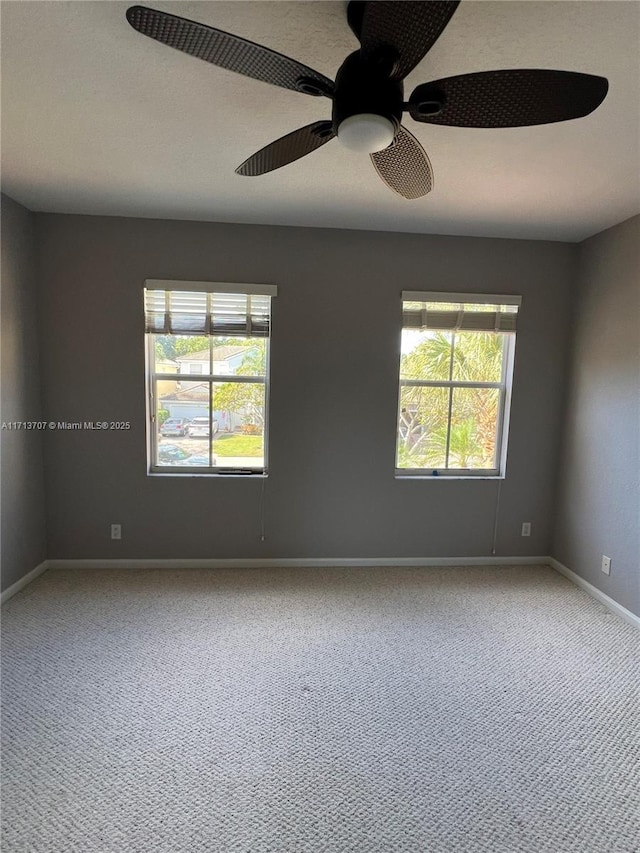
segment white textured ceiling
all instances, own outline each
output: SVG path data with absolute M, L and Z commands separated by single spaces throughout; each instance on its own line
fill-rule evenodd
M 563 240 L 582 240 L 640 211 L 640 3 L 607 1 L 463 1 L 441 38 L 405 82 L 406 96 L 418 83 L 464 72 L 519 67 L 569 69 L 608 77 L 611 89 L 603 105 L 588 118 L 532 128 L 492 130 L 450 128 L 405 122 L 426 148 L 435 172 L 435 190 L 424 198 L 408 202 L 389 191 L 377 177 L 367 156 L 348 152 L 336 141 L 281 170 L 256 178 L 238 177 L 233 169 L 255 150 L 298 127 L 330 115 L 330 102 L 281 89 L 219 69 L 139 35 L 125 21 L 126 2 L 2 1 L 2 190 L 31 209 L 41 211 Z M 225 29 L 301 60 L 331 78 L 357 43 L 346 23 L 346 2 L 202 2 L 154 0 L 146 5 Z

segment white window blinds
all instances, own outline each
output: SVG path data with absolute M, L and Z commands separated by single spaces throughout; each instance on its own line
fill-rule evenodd
M 450 331 L 466 331 L 516 333 L 518 310 L 521 303 L 521 296 L 424 292 L 406 292 L 402 293 L 403 305 L 403 328 L 408 329 Z
M 228 285 L 208 283 L 147 281 L 144 296 L 145 320 L 145 331 L 149 333 L 189 335 L 232 335 L 268 337 L 270 332 L 271 298 L 277 294 L 277 287 L 266 285 Z M 183 289 L 195 284 L 203 289 Z M 150 285 L 173 285 L 162 289 Z

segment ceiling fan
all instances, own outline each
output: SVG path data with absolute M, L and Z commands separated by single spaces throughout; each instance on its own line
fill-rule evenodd
M 525 69 L 484 71 L 445 78 L 419 85 L 405 103 L 402 82 L 436 42 L 459 5 L 459 0 L 369 0 L 352 0 L 347 6 L 347 21 L 361 47 L 347 57 L 337 73 L 335 83 L 302 63 L 253 42 L 200 23 L 138 5 L 130 7 L 125 14 L 132 27 L 144 35 L 210 63 L 247 76 L 311 96 L 324 96 L 332 101 L 332 120 L 317 121 L 286 135 L 253 154 L 235 170 L 240 175 L 257 176 L 287 165 L 336 138 L 348 148 L 369 154 L 379 176 L 395 192 L 408 199 L 424 196 L 433 188 L 432 166 L 421 144 L 400 122 L 405 111 L 417 122 L 464 127 L 495 128 L 529 126 L 563 121 L 588 115 L 602 103 L 608 91 L 608 79 L 588 74 L 553 70 Z

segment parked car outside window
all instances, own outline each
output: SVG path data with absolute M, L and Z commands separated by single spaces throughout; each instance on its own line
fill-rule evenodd
M 188 425 L 187 432 L 190 437 L 209 437 L 209 417 L 194 417 Z M 218 431 L 218 422 L 214 419 L 212 423 L 212 428 L 214 434 Z
M 169 418 L 160 426 L 160 434 L 163 436 L 171 435 L 184 436 L 187 434 L 187 430 L 190 420 L 186 418 Z

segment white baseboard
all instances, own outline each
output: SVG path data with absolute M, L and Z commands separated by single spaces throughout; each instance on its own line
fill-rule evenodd
M 571 581 L 612 612 L 636 628 L 640 629 L 640 617 L 630 611 L 554 558 L 550 556 L 547 560 L 548 564 L 561 574 Z
M 263 558 L 229 559 L 220 558 L 194 559 L 53 559 L 47 561 L 48 567 L 54 569 L 80 568 L 85 569 L 105 569 L 109 568 L 130 569 L 189 569 L 244 568 L 286 568 L 290 567 L 307 568 L 344 567 L 418 567 L 504 565 L 546 565 L 549 558 L 545 556 L 513 557 L 481 556 L 483 557 L 418 557 L 396 558 L 387 557 L 369 558 Z
M 1 593 L 0 599 L 0 603 L 3 604 L 11 598 L 18 592 L 43 573 L 49 568 L 48 561 L 45 560 Z

